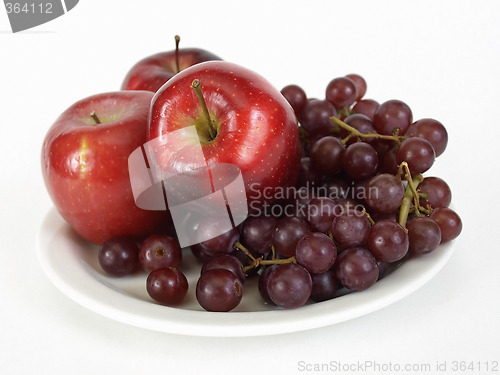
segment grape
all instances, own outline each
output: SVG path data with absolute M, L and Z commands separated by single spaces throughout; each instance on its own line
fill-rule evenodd
M 139 257 L 140 262 L 145 270 L 150 272 L 156 269 L 161 268 L 177 267 L 180 263 L 182 259 L 182 252 L 179 243 L 171 236 L 163 234 L 156 234 L 148 237 L 144 240 L 140 248 Z
M 339 204 L 340 208 L 340 212 L 349 211 L 355 211 L 355 214 L 362 214 L 364 207 L 360 202 L 354 199 L 350 198 L 342 198 L 344 199 L 340 199 L 336 202 Z
M 460 216 L 456 212 L 449 208 L 443 207 L 442 208 L 438 208 L 433 211 L 430 217 L 432 219 L 438 224 L 441 230 L 441 243 L 452 240 L 459 236 L 462 230 L 462 222 Z
M 430 143 L 425 139 L 417 137 L 412 137 L 406 139 L 400 144 L 396 153 L 396 159 L 398 164 L 400 164 L 404 161 L 406 161 L 412 174 L 424 173 L 433 165 L 435 158 L 435 152 Z
M 242 243 L 251 250 L 258 254 L 266 254 L 271 250 L 270 246 L 272 242 L 273 235 L 278 222 L 276 218 L 269 216 L 249 216 L 244 223 L 242 233 Z
M 349 184 L 345 176 L 337 176 L 330 178 L 325 182 L 324 182 L 322 186 L 324 193 L 322 196 L 328 197 L 331 199 L 335 200 L 343 198 L 346 198 L 349 193 L 349 188 L 350 190 Z
M 280 265 L 273 269 L 268 277 L 267 286 L 269 296 L 273 303 L 283 308 L 288 309 L 298 308 L 306 303 L 310 296 L 312 291 L 312 279 L 308 271 L 303 267 L 294 263 L 289 263 Z
M 325 197 L 319 197 L 311 200 L 305 208 L 306 216 L 306 220 L 310 226 L 311 230 L 324 233 L 329 232 L 331 224 L 335 216 L 341 212 L 341 207 L 333 200 L 329 198 Z
M 351 111 L 352 114 L 360 114 L 364 115 L 370 119 L 372 121 L 374 120 L 374 116 L 380 105 L 378 102 L 372 99 L 365 99 L 358 101 L 353 107 Z
M 424 118 L 426 119 L 421 119 L 413 123 L 407 130 L 406 134 L 411 135 L 418 137 L 423 138 L 430 142 L 434 149 L 437 157 L 441 155 L 445 150 L 447 146 L 448 139 L 448 135 L 446 129 L 440 121 L 428 118 Z
M 295 191 L 294 195 L 290 201 L 293 206 L 297 208 L 297 211 L 302 208 L 306 206 L 315 196 L 315 191 L 304 186 L 299 188 Z M 306 220 L 305 211 L 301 212 L 298 212 L 296 216 L 302 219 Z
M 297 117 L 299 117 L 301 112 L 306 104 L 307 102 L 307 98 L 306 94 L 300 86 L 293 84 L 284 87 L 281 91 L 281 93 L 291 105 Z
M 421 199 L 420 204 L 425 208 L 428 204 L 433 208 L 448 207 L 451 202 L 452 195 L 451 190 L 448 185 L 445 181 L 438 177 L 426 177 L 418 186 L 419 191 L 427 195 L 427 199 Z
M 201 275 L 208 271 L 212 269 L 225 269 L 230 271 L 234 273 L 239 278 L 242 283 L 244 283 L 246 277 L 242 269 L 243 266 L 241 261 L 235 256 L 227 254 L 222 254 L 211 258 L 204 263 L 201 270 Z
M 201 275 L 196 286 L 196 297 L 200 305 L 207 311 L 226 312 L 234 309 L 241 302 L 243 290 L 243 285 L 237 275 L 226 269 L 211 269 Z
M 391 273 L 396 269 L 403 263 L 406 261 L 409 256 L 410 252 L 408 252 L 407 255 L 398 261 L 390 263 L 387 262 L 377 261 L 377 263 L 379 270 L 379 275 L 378 280 L 380 280 L 385 277 Z
M 258 287 L 259 293 L 266 303 L 270 303 L 274 305 L 274 303 L 269 296 L 268 283 L 269 276 L 271 273 L 278 265 L 271 265 L 266 267 L 259 277 L 258 283 Z
M 337 113 L 333 104 L 325 100 L 312 99 L 307 102 L 300 115 L 302 127 L 308 132 L 310 136 L 315 136 L 328 135 L 336 129 L 336 125 L 329 118 L 336 115 Z
M 323 179 L 323 175 L 315 169 L 311 160 L 309 157 L 302 157 L 300 167 L 296 184 L 297 187 L 303 187 L 307 186 L 309 187 L 314 186 L 318 186 L 322 183 Z
M 374 212 L 370 213 L 370 215 L 373 221 L 377 222 L 383 220 L 389 220 L 396 221 L 396 223 L 399 219 L 399 212 L 400 211 L 396 210 L 395 211 L 388 213 L 382 213 Z
M 376 259 L 389 263 L 397 261 L 403 258 L 409 250 L 409 240 L 408 235 L 403 227 L 397 222 L 390 220 L 380 220 L 371 229 L 367 241 L 367 247 Z
M 437 248 L 441 241 L 441 231 L 439 226 L 433 219 L 426 217 L 415 217 L 407 225 L 409 240 L 409 249 L 412 254 L 423 254 L 431 252 Z
M 182 302 L 186 295 L 188 290 L 188 282 L 184 274 L 175 268 L 160 268 L 151 272 L 148 276 L 146 283 L 146 288 L 148 293 L 153 299 L 161 304 L 169 306 L 175 306 Z
M 358 130 L 360 133 L 365 134 L 372 133 L 376 133 L 374 126 L 371 120 L 366 116 L 362 114 L 351 114 L 343 121 L 352 127 Z M 376 138 L 363 138 L 362 141 L 373 145 L 374 142 L 376 142 Z M 350 144 L 356 142 L 356 137 L 352 137 L 347 144 Z M 345 130 L 340 134 L 344 137 L 350 134 Z
M 371 178 L 366 185 L 366 190 L 367 192 L 365 200 L 366 204 L 373 210 L 380 213 L 390 213 L 397 209 L 400 205 L 404 197 L 405 189 L 401 180 L 393 175 L 384 173 Z
M 103 243 L 98 252 L 98 261 L 103 270 L 110 275 L 120 277 L 129 275 L 136 271 L 139 264 L 138 254 L 139 250 L 135 239 L 124 237 L 116 237 L 111 239 L 110 239 Z
M 345 250 L 339 254 L 338 258 L 335 264 L 335 273 L 340 283 L 347 288 L 354 291 L 359 291 L 364 290 L 375 284 L 379 275 L 379 271 L 377 261 L 371 253 L 366 249 L 362 247 L 356 247 Z
M 352 105 L 358 96 L 358 92 L 357 87 L 353 80 L 347 77 L 338 77 L 329 82 L 326 89 L 326 100 L 327 100 L 334 105 L 336 109 L 340 109 L 343 107 L 348 107 Z
M 348 146 L 342 160 L 343 168 L 348 175 L 355 180 L 371 177 L 376 173 L 378 165 L 378 154 L 372 146 L 363 142 L 358 142 Z
M 342 158 L 345 151 L 345 147 L 338 138 L 331 136 L 325 136 L 314 143 L 310 152 L 310 159 L 313 165 L 313 168 L 324 175 L 332 176 L 341 172 L 342 170 Z
M 399 100 L 388 100 L 380 105 L 375 114 L 373 120 L 375 128 L 379 134 L 391 135 L 395 129 L 400 129 L 400 135 L 404 135 L 408 128 L 412 122 L 412 112 L 408 105 Z
M 371 142 L 371 145 L 375 148 L 380 159 L 386 153 L 392 150 L 394 150 L 395 142 L 396 141 L 384 139 L 377 138 L 379 139 L 375 139 L 375 141 Z
M 367 88 L 367 84 L 364 78 L 361 76 L 357 74 L 347 74 L 346 77 L 351 79 L 354 83 L 356 86 L 358 95 L 354 100 L 358 101 L 365 95 Z
M 296 249 L 296 255 L 297 263 L 304 267 L 308 271 L 311 273 L 321 273 L 325 272 L 333 266 L 337 256 L 337 249 L 332 239 L 323 233 L 314 232 L 306 235 L 298 241 Z
M 379 157 L 382 161 L 380 167 L 380 172 L 384 173 L 388 173 L 393 175 L 397 174 L 399 170 L 399 166 L 397 162 L 395 150 L 390 150 L 386 151 L 381 158 L 379 154 Z
M 366 240 L 370 231 L 371 226 L 365 214 L 354 210 L 344 210 L 341 214 L 334 219 L 331 227 L 333 238 L 343 246 L 348 248 L 358 246 L 364 243 Z
M 231 253 L 233 250 L 233 243 L 239 240 L 240 234 L 238 229 L 234 227 L 228 231 L 226 231 L 226 220 L 212 216 L 207 217 L 202 219 L 196 229 L 196 235 L 201 239 L 209 238 L 193 246 L 203 249 L 203 250 L 209 257 L 224 253 Z M 225 233 L 219 234 L 224 231 Z
M 312 290 L 311 294 L 310 299 L 314 301 L 319 302 L 331 299 L 335 297 L 336 293 L 339 288 L 339 284 L 333 266 L 331 269 L 325 272 L 317 274 L 311 274 L 312 282 Z
M 208 260 L 215 256 L 211 253 L 206 252 L 199 244 L 189 246 L 192 253 L 195 257 L 200 263 L 204 263 Z
M 309 225 L 305 221 L 295 217 L 285 217 L 280 219 L 274 233 L 272 242 L 277 252 L 282 255 L 288 257 L 295 255 L 296 246 L 300 239 L 310 232 Z

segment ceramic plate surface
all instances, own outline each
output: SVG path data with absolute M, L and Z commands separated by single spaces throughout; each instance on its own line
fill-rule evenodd
M 116 278 L 107 276 L 98 264 L 97 257 L 98 248 L 82 240 L 59 215 L 54 208 L 46 216 L 40 228 L 38 238 L 38 256 L 44 272 L 57 288 L 74 301 L 95 312 L 120 322 L 160 332 L 200 336 L 253 336 L 277 334 L 304 330 L 326 326 L 349 320 L 375 311 L 399 300 L 418 289 L 438 273 L 453 253 L 453 242 L 442 245 L 432 253 L 408 260 L 386 277 L 365 291 L 347 294 L 331 300 L 307 305 L 294 310 L 282 310 L 264 303 L 259 295 L 255 278 L 246 281 L 244 285 L 244 296 L 241 303 L 234 311 L 227 313 L 205 312 L 195 300 L 194 291 L 200 268 L 189 250 L 184 252 L 181 269 L 188 279 L 190 286 L 185 302 L 176 309 L 156 304 L 146 292 L 145 284 L 147 276 L 145 272 L 130 277 Z

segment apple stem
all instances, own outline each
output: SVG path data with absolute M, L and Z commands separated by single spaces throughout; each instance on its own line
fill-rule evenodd
M 201 84 L 199 80 L 198 79 L 194 79 L 191 85 L 195 92 L 198 98 L 203 111 L 209 126 L 208 126 L 210 137 L 211 140 L 215 139 L 216 135 L 217 135 L 217 131 L 214 126 L 207 107 L 201 88 Z
M 96 122 L 96 126 L 98 124 L 101 124 L 101 122 L 99 118 L 93 110 L 90 115 L 90 117 Z
M 176 48 L 175 49 L 175 58 L 177 73 L 181 72 L 180 71 L 179 56 L 179 49 L 180 37 L 179 35 L 175 35 Z

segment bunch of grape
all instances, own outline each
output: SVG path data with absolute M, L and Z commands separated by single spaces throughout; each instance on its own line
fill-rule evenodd
M 241 302 L 246 277 L 258 277 L 258 289 L 264 301 L 286 309 L 297 308 L 311 301 L 318 302 L 338 297 L 347 291 L 361 291 L 368 288 L 412 256 L 421 256 L 437 249 L 440 243 L 455 239 L 461 233 L 462 223 L 457 213 L 450 209 L 451 191 L 447 183 L 439 177 L 426 177 L 422 175 L 446 149 L 448 138 L 447 130 L 439 121 L 427 118 L 414 121 L 410 106 L 399 100 L 390 100 L 381 104 L 371 99 L 364 99 L 367 87 L 364 79 L 356 73 L 333 79 L 326 87 L 325 99 L 308 98 L 303 89 L 296 85 L 285 86 L 281 91 L 294 110 L 298 120 L 303 153 L 296 189 L 288 189 L 286 198 L 253 213 L 239 227 L 220 235 L 216 235 L 217 227 L 211 217 L 199 224 L 198 230 L 209 240 L 190 247 L 192 252 L 202 265 L 196 287 L 196 297 L 200 305 L 207 311 L 231 311 Z M 121 276 L 135 271 L 140 263 L 149 273 L 146 284 L 147 293 L 157 302 L 171 306 L 180 304 L 189 289 L 186 277 L 177 269 L 183 253 L 175 239 L 167 235 L 153 235 L 138 245 L 129 239 L 114 239 L 103 245 L 98 255 L 103 268 L 112 275 Z

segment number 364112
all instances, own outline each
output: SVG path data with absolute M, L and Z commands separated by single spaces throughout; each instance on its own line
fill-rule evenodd
M 28 14 L 30 13 L 33 14 L 37 13 L 42 14 L 52 14 L 52 8 L 53 4 L 48 2 L 46 3 L 41 3 L 37 4 L 33 3 L 27 4 L 29 3 L 15 3 L 5 3 L 6 9 L 8 14 L 14 13 L 15 14 L 19 14 L 23 13 Z

